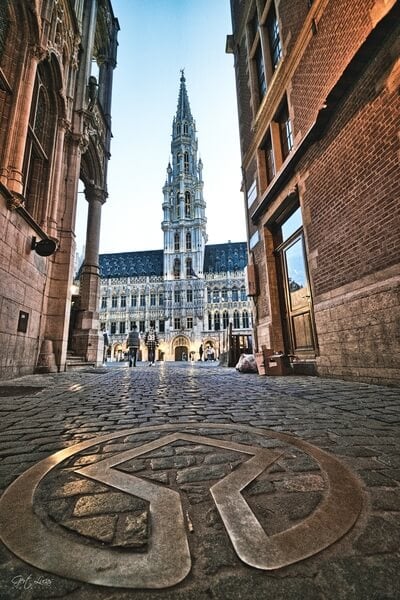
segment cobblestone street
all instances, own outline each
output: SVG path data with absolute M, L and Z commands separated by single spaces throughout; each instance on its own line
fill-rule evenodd
M 3 495 L 0 514 L 0 584 L 0 600 L 42 598 L 94 599 L 237 600 L 291 599 L 320 600 L 392 600 L 400 598 L 400 414 L 399 389 L 311 377 L 261 377 L 206 363 L 189 363 L 158 363 L 151 369 L 145 362 L 132 369 L 123 363 L 67 373 L 24 377 L 0 384 L 0 491 Z M 16 486 L 7 486 L 36 465 Z

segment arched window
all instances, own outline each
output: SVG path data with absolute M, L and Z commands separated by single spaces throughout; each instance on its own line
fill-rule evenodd
M 184 135 L 188 135 L 188 124 L 185 122 L 183 126 L 183 129 Z
M 175 258 L 174 262 L 173 271 L 174 279 L 180 279 L 180 260 L 179 258 Z
M 238 310 L 235 310 L 233 316 L 233 328 L 235 329 L 239 329 L 240 327 L 240 314 Z
M 192 260 L 192 258 L 187 258 L 186 261 L 186 277 L 188 278 L 192 277 L 193 273 Z
M 186 235 L 186 250 L 191 250 L 192 248 L 192 241 L 191 232 L 187 232 Z
M 184 152 L 184 173 L 187 174 L 189 173 L 189 156 L 188 152 Z
M 208 329 L 211 330 L 212 330 L 212 314 L 210 311 L 208 314 Z
M 220 329 L 220 314 L 217 310 L 214 315 L 214 327 L 215 331 L 219 331 Z
M 224 329 L 228 328 L 229 324 L 229 316 L 228 311 L 224 311 L 223 314 L 223 329 Z
M 23 193 L 26 199 L 26 207 L 35 220 L 41 223 L 46 219 L 46 191 L 49 186 L 50 161 L 55 137 L 57 116 L 56 111 L 57 104 L 56 99 L 49 96 L 49 92 L 54 86 L 48 73 L 43 65 L 37 71 L 30 112 L 28 134 L 26 143 L 23 169 L 24 177 L 24 188 Z
M 181 124 L 179 123 L 177 123 L 176 128 L 176 134 L 178 137 L 181 133 Z
M 176 197 L 175 212 L 175 216 L 178 220 L 180 216 L 180 199 L 179 192 Z
M 175 251 L 179 251 L 180 249 L 180 243 L 179 234 L 177 231 L 174 235 L 174 249 Z
M 190 218 L 191 216 L 191 197 L 190 192 L 186 191 L 185 194 L 185 216 L 186 218 Z
M 239 299 L 239 292 L 237 288 L 235 287 L 233 288 L 232 289 L 232 300 L 233 302 L 237 302 Z
M 247 299 L 247 295 L 245 286 L 242 286 L 240 289 L 240 300 L 242 301 L 246 301 Z
M 249 328 L 249 315 L 247 311 L 245 309 L 242 314 L 242 324 L 243 328 Z

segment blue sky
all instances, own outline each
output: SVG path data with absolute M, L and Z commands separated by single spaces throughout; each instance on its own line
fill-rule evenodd
M 184 68 L 191 110 L 196 121 L 200 155 L 204 164 L 204 197 L 207 204 L 208 234 L 210 243 L 245 240 L 245 225 L 243 197 L 240 191 L 241 179 L 237 110 L 233 61 L 233 56 L 225 54 L 225 37 L 231 30 L 229 0 L 113 0 L 114 13 L 120 22 L 118 64 L 114 74 L 112 117 L 113 136 L 108 181 L 109 198 L 103 207 L 100 252 L 111 252 L 153 249 L 163 248 L 162 225 L 162 193 L 170 151 L 172 119 L 176 111 L 179 88 L 180 69 Z M 83 195 L 80 195 L 80 220 L 84 221 Z M 78 250 L 81 243 L 78 227 Z

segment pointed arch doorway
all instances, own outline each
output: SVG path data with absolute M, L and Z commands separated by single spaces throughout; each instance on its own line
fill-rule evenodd
M 176 337 L 173 341 L 173 355 L 175 361 L 187 361 L 189 358 L 189 347 L 190 343 L 189 339 L 185 336 L 180 336 Z

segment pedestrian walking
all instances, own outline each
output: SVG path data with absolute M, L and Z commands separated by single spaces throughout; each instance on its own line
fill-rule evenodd
M 103 339 L 104 343 L 103 352 L 103 363 L 107 362 L 107 358 L 108 348 L 110 344 L 109 339 L 108 333 L 106 329 L 104 329 L 103 332 Z
M 199 348 L 199 356 L 200 356 L 199 360 L 202 361 L 203 353 L 203 345 L 201 344 Z
M 155 352 L 158 345 L 158 338 L 155 329 L 151 326 L 149 330 L 145 333 L 145 343 L 148 350 L 148 354 L 149 366 L 154 366 L 155 362 Z
M 126 344 L 128 350 L 129 360 L 129 367 L 136 367 L 137 354 L 139 346 L 139 334 L 136 325 L 133 325 L 131 330 L 128 335 L 127 339 Z

